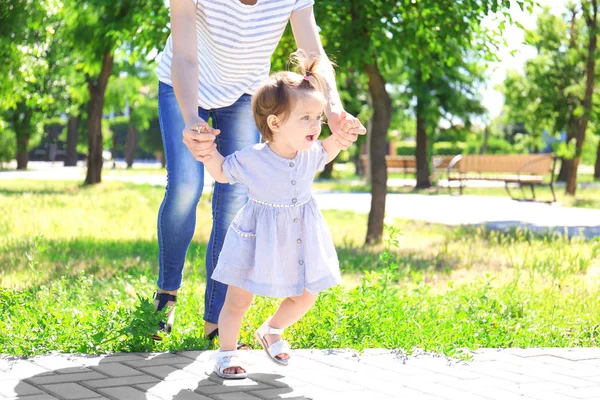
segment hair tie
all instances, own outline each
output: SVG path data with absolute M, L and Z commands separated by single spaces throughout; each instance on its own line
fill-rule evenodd
M 308 74 L 304 76 L 303 79 L 309 82 L 310 82 L 309 79 L 309 75 Z

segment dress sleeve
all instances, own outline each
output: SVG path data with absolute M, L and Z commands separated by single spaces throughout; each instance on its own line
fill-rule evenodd
M 315 165 L 315 170 L 318 172 L 322 171 L 327 163 L 328 157 L 328 152 L 323 148 L 322 141 L 318 141 L 311 147 L 311 156 L 313 165 Z
M 292 12 L 300 11 L 301 10 L 314 5 L 314 0 L 296 0 L 295 3 L 294 7 Z
M 226 157 L 223 166 L 223 171 L 225 176 L 230 184 L 246 184 L 246 177 L 243 160 L 244 158 L 240 151 L 237 151 L 232 154 Z

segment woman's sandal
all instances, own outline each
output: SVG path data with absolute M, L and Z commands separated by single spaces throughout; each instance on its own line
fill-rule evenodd
M 245 379 L 247 376 L 247 369 L 240 357 L 241 353 L 237 351 L 218 351 L 209 358 L 216 360 L 214 367 L 215 374 L 223 379 Z M 241 373 L 225 373 L 224 371 L 229 368 L 237 368 L 235 367 L 245 370 Z
M 154 301 L 159 300 L 155 311 L 159 312 L 163 310 L 168 304 L 170 302 L 177 303 L 177 296 L 168 293 L 164 293 L 154 292 Z M 174 321 L 175 310 L 175 303 L 169 313 L 167 322 L 161 321 L 158 323 L 159 327 L 159 332 L 171 333 Z M 161 341 L 162 337 L 157 333 L 152 335 L 152 338 L 157 341 Z
M 219 335 L 218 328 L 216 328 L 206 336 L 206 339 L 210 341 L 214 341 L 218 336 Z M 237 350 L 250 350 L 250 346 L 249 345 L 242 342 L 237 342 Z
M 255 333 L 256 338 L 272 361 L 281 366 L 287 366 L 289 363 L 289 359 L 284 360 L 277 357 L 282 354 L 286 354 L 290 355 L 291 350 L 288 342 L 282 339 L 279 340 L 269 346 L 269 345 L 264 336 L 268 334 L 281 335 L 283 334 L 284 330 L 271 327 L 266 321 Z

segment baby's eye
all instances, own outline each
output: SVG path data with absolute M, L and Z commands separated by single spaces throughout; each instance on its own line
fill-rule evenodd
M 321 120 L 324 118 L 322 117 L 324 116 L 320 115 L 318 117 L 317 115 L 317 120 Z
M 300 119 L 305 120 L 309 120 L 309 116 L 307 115 L 305 116 L 304 116 Z

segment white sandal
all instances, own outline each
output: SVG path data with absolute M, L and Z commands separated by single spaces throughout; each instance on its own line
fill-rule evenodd
M 269 359 L 281 366 L 287 366 L 289 363 L 289 359 L 283 360 L 276 357 L 282 354 L 286 354 L 290 355 L 291 350 L 288 342 L 282 339 L 274 343 L 269 346 L 264 336 L 267 334 L 283 335 L 284 330 L 271 327 L 266 321 L 255 333 L 255 337 L 266 352 Z
M 214 367 L 214 371 L 216 375 L 224 379 L 243 379 L 247 378 L 247 369 L 240 357 L 241 353 L 238 351 L 218 351 L 209 358 L 216 360 Z M 246 372 L 240 373 L 225 373 L 224 371 L 229 368 L 235 368 L 233 367 L 241 368 Z

